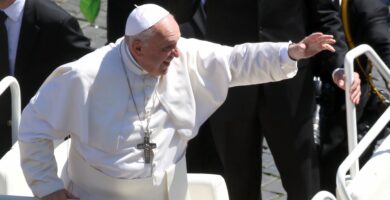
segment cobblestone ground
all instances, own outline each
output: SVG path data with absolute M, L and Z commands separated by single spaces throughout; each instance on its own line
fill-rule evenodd
M 91 24 L 85 20 L 83 16 L 80 12 L 79 5 L 79 1 L 75 0 L 56 0 L 54 1 L 78 19 L 81 27 L 85 35 L 91 39 L 92 47 L 97 48 L 103 46 L 106 42 L 106 14 L 107 0 L 102 0 L 101 9 L 99 14 L 95 22 L 95 24 Z M 261 188 L 263 200 L 287 200 L 286 194 L 281 184 L 278 170 L 277 170 L 273 160 L 272 155 L 266 143 L 263 147 L 263 168 L 262 183 Z

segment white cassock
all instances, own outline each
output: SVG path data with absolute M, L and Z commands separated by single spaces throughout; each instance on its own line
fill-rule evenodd
M 36 196 L 41 197 L 64 187 L 63 181 L 57 175 L 56 163 L 52 154 L 52 140 L 61 139 L 70 134 L 72 139 L 71 151 L 84 161 L 86 165 L 108 177 L 120 180 L 141 180 L 150 178 L 154 186 L 167 182 L 166 171 L 183 159 L 188 141 L 196 135 L 200 125 L 224 102 L 229 87 L 277 81 L 293 77 L 297 71 L 297 63 L 289 58 L 287 52 L 288 43 L 250 43 L 230 47 L 193 39 L 182 38 L 178 41 L 179 57 L 172 60 L 167 74 L 159 77 L 150 76 L 141 69 L 131 56 L 123 39 L 99 49 L 74 62 L 66 64 L 56 69 L 44 83 L 23 112 L 21 121 L 19 137 L 21 152 L 21 163 L 29 185 Z M 147 125 L 148 111 L 150 114 L 151 142 L 156 143 L 157 148 L 153 150 L 154 156 L 151 164 L 144 164 L 144 150 L 137 149 L 137 145 L 143 142 L 143 129 Z M 79 183 L 69 176 L 64 186 L 83 199 L 103 199 L 92 190 L 85 191 L 83 183 Z M 87 177 L 82 179 L 92 186 L 97 183 Z M 135 105 L 129 87 L 128 80 L 133 93 Z M 124 199 L 143 199 L 133 196 Z M 162 197 L 159 199 L 173 199 L 170 197 Z M 79 175 L 74 175 L 75 179 L 80 179 Z M 71 154 L 68 160 L 73 160 Z M 110 183 L 104 186 L 110 188 Z

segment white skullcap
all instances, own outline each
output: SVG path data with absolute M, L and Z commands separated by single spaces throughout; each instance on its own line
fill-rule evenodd
M 153 4 L 143 4 L 145 5 L 138 6 L 131 12 L 127 19 L 125 31 L 125 35 L 130 36 L 136 35 L 137 34 L 148 29 L 152 26 L 154 25 L 169 14 L 169 12 L 163 8 L 157 5 Z

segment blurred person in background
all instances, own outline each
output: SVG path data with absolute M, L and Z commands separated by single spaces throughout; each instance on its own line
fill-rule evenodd
M 339 166 L 348 154 L 348 143 L 346 121 L 345 92 L 334 86 L 330 80 L 323 80 L 322 85 L 322 92 L 320 100 L 320 159 L 321 189 L 335 193 L 336 185 L 336 173 Z M 342 0 L 342 10 L 341 8 L 346 40 L 350 49 L 362 44 L 368 44 L 375 50 L 387 66 L 390 66 L 390 32 L 387 25 L 386 19 L 390 9 L 380 0 Z M 364 56 L 360 56 L 355 63 L 355 71 L 359 73 L 361 78 L 361 100 L 356 109 L 357 113 L 358 129 L 358 133 L 360 138 L 364 135 L 383 112 L 389 104 L 389 92 L 383 79 L 369 60 Z M 361 158 L 361 165 L 369 159 L 373 152 L 375 144 L 373 144 Z M 385 131 L 389 129 L 385 128 Z
M 239 87 L 229 89 L 227 100 L 205 123 L 200 130 L 198 137 L 190 141 L 187 152 L 187 165 L 189 172 L 206 172 L 222 174 L 226 181 L 231 200 L 261 200 L 262 150 L 262 141 L 265 137 L 274 158 L 277 169 L 280 173 L 283 186 L 287 193 L 289 200 L 304 200 L 311 199 L 320 188 L 319 172 L 317 148 L 313 138 L 313 115 L 315 107 L 314 83 L 313 79 L 314 75 L 320 75 L 325 79 L 332 81 L 332 73 L 334 69 L 342 66 L 345 53 L 347 49 L 344 39 L 339 11 L 339 2 L 330 0 L 240 0 L 207 0 L 205 4 L 206 18 L 206 35 L 204 39 L 224 44 L 232 45 L 244 42 L 289 41 L 295 42 L 306 34 L 318 31 L 334 35 L 337 42 L 335 46 L 337 53 L 323 52 L 310 59 L 298 63 L 300 70 L 295 78 L 281 82 Z M 215 142 L 216 150 L 207 149 L 204 144 L 211 142 Z M 340 77 L 336 77 L 338 86 L 343 87 Z M 214 157 L 209 154 L 215 150 L 219 157 Z M 219 160 L 223 165 L 218 166 Z
M 46 78 L 54 69 L 60 65 L 78 58 L 92 51 L 89 39 L 83 35 L 77 20 L 51 0 L 0 0 L 0 26 L 4 27 L 1 32 L 0 37 L 0 79 L 10 75 L 15 77 L 20 84 L 22 101 L 22 108 L 27 104 L 29 100 L 35 93 Z M 0 98 L 0 158 L 11 146 L 11 106 L 10 93 L 8 89 Z

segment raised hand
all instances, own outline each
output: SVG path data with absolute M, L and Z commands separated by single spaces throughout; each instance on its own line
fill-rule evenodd
M 298 43 L 291 43 L 289 46 L 288 53 L 291 59 L 298 60 L 311 57 L 320 52 L 324 50 L 329 50 L 327 51 L 335 52 L 335 49 L 331 46 L 337 42 L 333 39 L 333 35 L 329 35 L 318 32 L 316 32 L 306 37 Z

